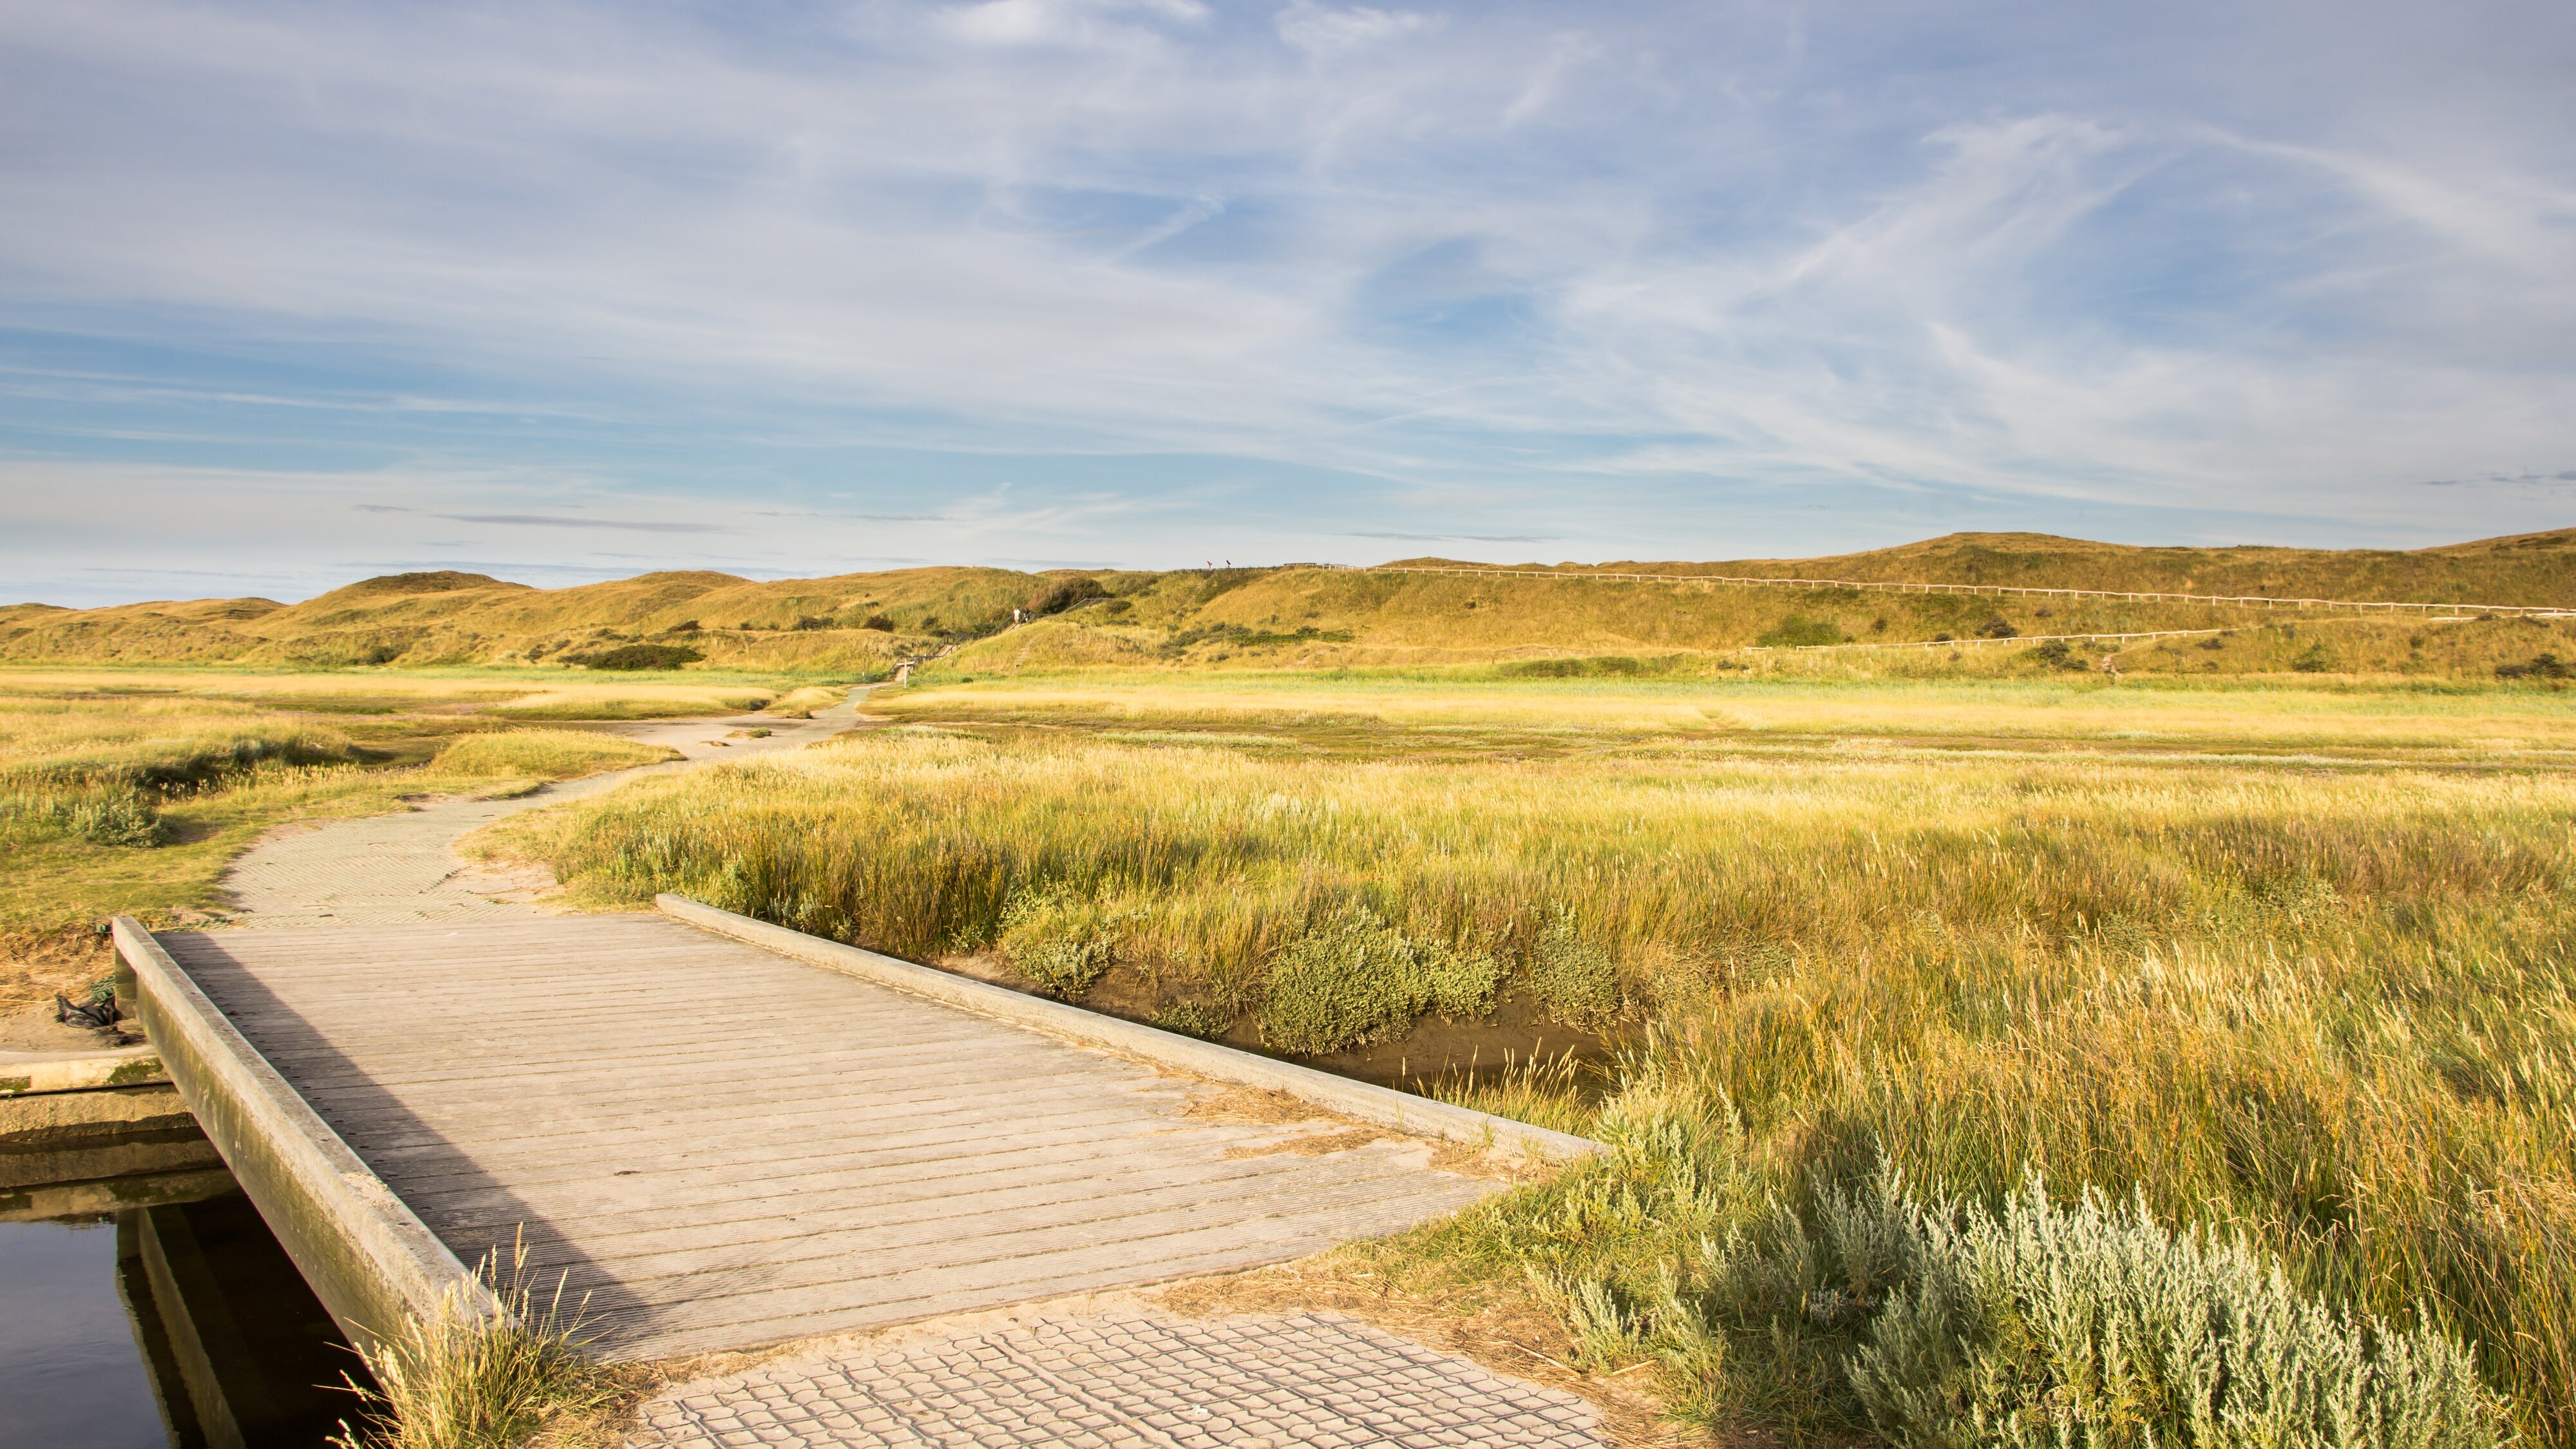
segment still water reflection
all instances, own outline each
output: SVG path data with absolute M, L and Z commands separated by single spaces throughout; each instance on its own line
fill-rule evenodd
M 0 1222 L 0 1444 L 47 1449 L 318 1449 L 357 1406 L 340 1381 L 344 1372 L 363 1378 L 363 1368 L 245 1197 L 220 1173 L 191 1173 L 190 1201 L 170 1202 L 147 1181 L 95 1185 L 117 1200 L 157 1204 Z

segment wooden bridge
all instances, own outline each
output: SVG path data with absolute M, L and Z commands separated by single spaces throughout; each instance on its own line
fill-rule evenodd
M 115 939 L 145 1026 L 188 1104 L 330 1312 L 358 1343 L 425 1314 L 499 1311 L 472 1266 L 523 1244 L 536 1284 L 585 1302 L 597 1351 L 625 1358 L 742 1348 L 1040 1297 L 1249 1267 L 1404 1228 L 1498 1190 L 1497 1156 L 1574 1157 L 1595 1144 L 1048 1002 L 665 897 L 657 914 L 545 915 L 521 906 L 376 919 L 345 906 L 298 925 L 156 934 L 121 918 Z

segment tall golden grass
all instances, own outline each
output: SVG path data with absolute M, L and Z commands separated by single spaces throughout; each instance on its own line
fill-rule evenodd
M 1065 730 L 998 730 L 988 737 L 912 728 L 643 784 L 525 826 L 567 878 L 625 898 L 667 889 L 914 958 L 988 945 L 1017 901 L 1078 899 L 1109 956 L 1178 1005 L 1232 1017 L 1259 1012 L 1293 946 L 1366 913 L 1403 937 L 1498 959 L 1508 989 L 1542 996 L 1552 950 L 1606 962 L 1633 1046 L 1600 1092 L 1561 1072 L 1458 1085 L 1452 1095 L 1576 1127 L 1660 1100 L 1724 1118 L 1741 1165 L 1790 1202 L 1896 1167 L 1931 1190 L 2002 1202 L 2032 1170 L 2063 1190 L 2139 1194 L 2160 1221 L 2245 1236 L 2328 1302 L 2457 1332 L 2545 1445 L 2576 1441 L 2576 1035 L 2576 787 L 2562 773 L 2138 753 L 1941 755 L 1612 748 L 1543 762 L 1109 744 Z M 1680 1215 L 1632 1235 L 1465 1235 L 1466 1257 L 1506 1241 L 1637 1287 L 1711 1224 Z M 2382 745 L 2422 743 L 2432 720 L 2384 715 L 2359 730 Z M 1267 716 L 1273 744 L 1346 713 Z M 2238 727 L 2269 733 L 2276 702 L 2251 698 Z
M 640 784 L 522 828 L 567 878 L 616 897 L 668 890 L 916 958 L 983 945 L 1032 894 L 1087 901 L 1112 956 L 1174 1003 L 1234 1016 L 1261 1011 L 1275 961 L 1362 911 L 1403 937 L 1495 959 L 1508 992 L 1536 993 L 1559 960 L 1605 962 L 1633 1047 L 1600 1094 L 1541 1072 L 1460 1093 L 1563 1124 L 1616 1121 L 1660 1104 L 1726 1128 L 1709 1136 L 1762 1193 L 1799 1203 L 1893 1165 L 1927 1189 L 2000 1204 L 2034 1171 L 2058 1190 L 2139 1194 L 2159 1221 L 2241 1235 L 2326 1301 L 2458 1334 L 2540 1443 L 2576 1440 L 2576 973 L 2576 784 L 2559 773 L 2138 754 L 1770 752 L 1594 738 L 1554 759 L 1410 758 L 1104 743 L 1070 730 L 900 731 Z M 1637 1294 L 1727 1220 L 1641 1210 L 1615 1232 L 1548 1204 L 1558 1187 L 1515 1199 L 1447 1249 L 1626 1283 Z M 1328 711 L 1261 716 L 1266 737 L 1294 736 Z M 2266 734 L 2276 706 L 2263 700 L 2238 722 Z M 2564 720 L 2533 717 L 2528 733 L 2559 736 Z
M 1553 731 L 1576 745 L 1596 738 L 1705 737 L 1724 748 L 1826 737 L 1858 749 L 1876 741 L 1989 744 L 2005 740 L 2232 751 L 2305 749 L 2503 762 L 2536 756 L 2550 763 L 2576 763 L 2576 709 L 2564 695 L 2526 689 L 2209 682 L 2112 683 L 2099 679 L 1924 681 L 1821 677 L 1732 682 L 1607 680 L 1535 681 L 1463 678 L 1434 671 L 1164 674 L 1103 672 L 1050 678 L 1006 679 L 870 695 L 868 710 L 915 723 L 978 722 L 1078 726 L 1288 727 L 1302 741 L 1318 730 L 1379 731 L 1363 742 L 1386 752 L 1434 744 L 1439 730 L 1534 744 Z

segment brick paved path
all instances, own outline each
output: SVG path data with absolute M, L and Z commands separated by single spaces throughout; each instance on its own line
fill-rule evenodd
M 1358 1449 L 1446 1449 L 1446 1445 L 1586 1449 L 1606 1445 L 1594 1410 L 1573 1395 L 1504 1377 L 1335 1314 L 1191 1321 L 1149 1311 L 1059 1318 L 781 1364 L 747 1374 L 678 1386 L 647 1404 L 629 1449 L 765 1449 L 769 1446 L 864 1446 L 868 1449 L 1057 1445 L 1078 1449 Z

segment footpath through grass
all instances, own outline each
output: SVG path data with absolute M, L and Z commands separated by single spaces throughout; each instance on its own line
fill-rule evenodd
M 107 949 L 94 924 L 119 912 L 166 924 L 218 907 L 215 881 L 233 857 L 278 823 L 400 811 L 410 797 L 524 792 L 542 783 L 670 758 L 670 752 L 603 734 L 531 722 L 727 713 L 774 703 L 792 714 L 839 694 L 747 679 L 566 680 L 562 674 L 490 669 L 291 671 L 86 668 L 0 671 L 0 1013 L 37 1003 L 104 973 Z
M 1157 994 L 1176 1028 L 1253 1030 L 1276 1049 L 1307 1052 L 1519 1007 L 1625 1040 L 1616 1062 L 1447 1084 L 1446 1095 L 1610 1140 L 1612 1157 L 1380 1249 L 1384 1269 L 1431 1292 L 1538 1294 L 1600 1370 L 1648 1364 L 1684 1418 L 1812 1436 L 1873 1430 L 1900 1443 L 2487 1444 L 2506 1431 L 2576 1447 L 2576 914 L 2576 783 L 2564 770 L 2576 718 L 2552 695 L 2384 690 L 2076 690 L 2036 685 L 1453 686 L 1340 680 L 1139 687 L 1079 680 L 917 693 L 888 702 L 908 723 L 830 747 L 658 779 L 502 828 L 593 893 L 634 900 L 661 888 L 911 957 L 991 950 L 1058 995 L 1078 997 L 1115 974 Z

